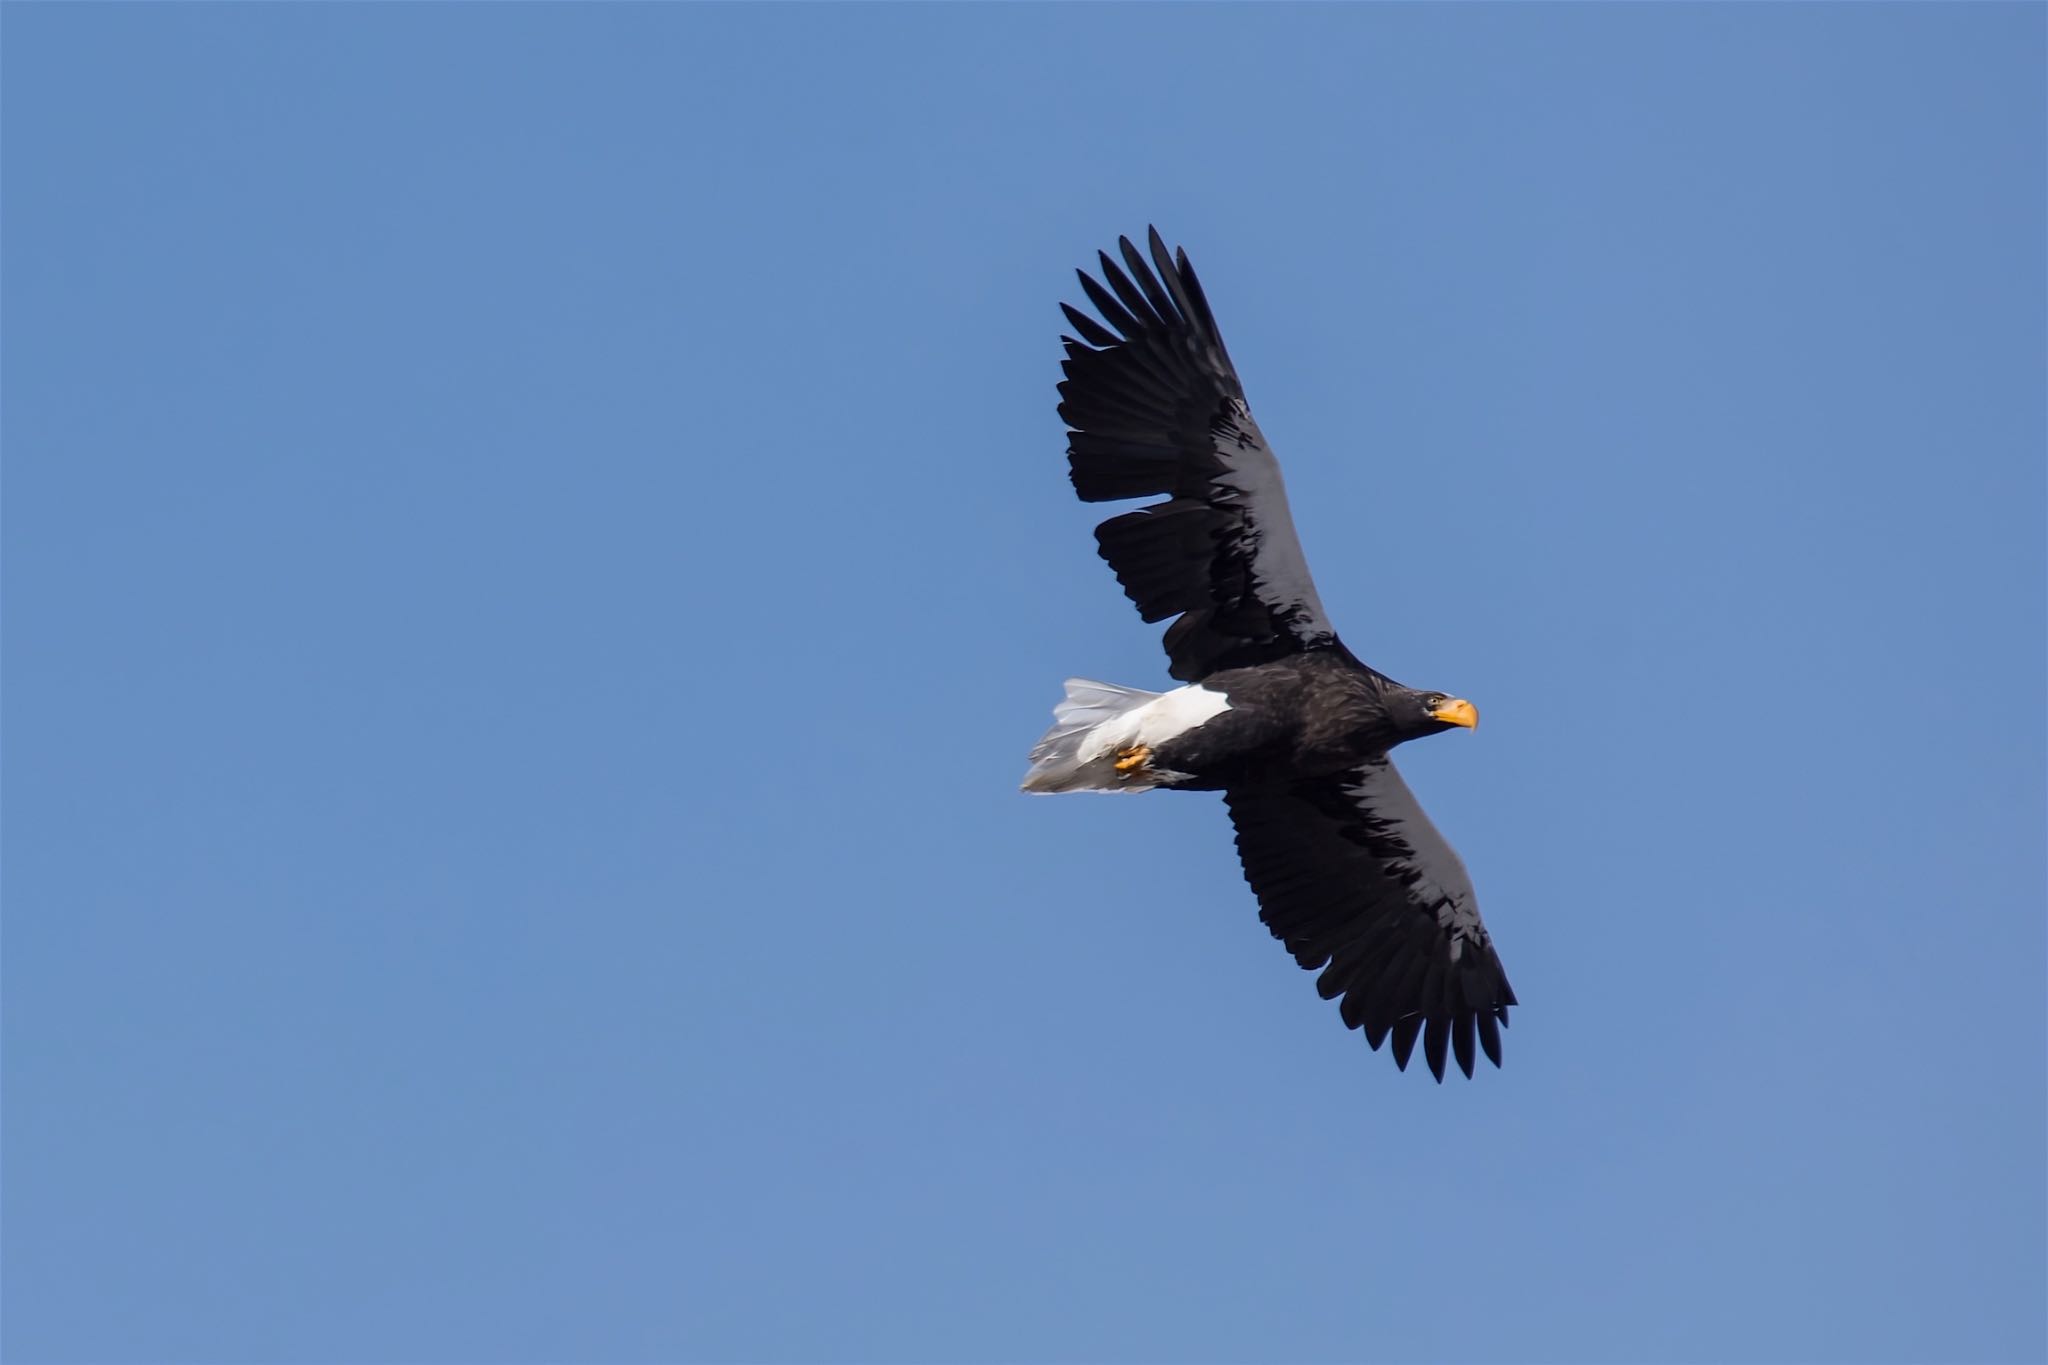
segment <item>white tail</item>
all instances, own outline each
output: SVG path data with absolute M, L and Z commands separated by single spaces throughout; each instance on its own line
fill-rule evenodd
M 1117 751 L 1128 746 L 1156 744 L 1191 729 L 1227 709 L 1225 696 L 1196 685 L 1162 694 L 1084 679 L 1067 679 L 1065 699 L 1054 708 L 1055 723 L 1031 751 L 1031 765 L 1021 790 L 1039 795 L 1089 790 L 1134 792 L 1148 790 L 1177 775 L 1144 768 L 1123 773 L 1116 769 Z
M 1065 699 L 1054 707 L 1054 724 L 1030 751 L 1031 767 L 1022 784 L 1023 792 L 1049 794 L 1083 790 L 1133 790 L 1115 770 L 1113 748 L 1097 741 L 1096 730 L 1106 723 L 1140 709 L 1161 694 L 1084 679 L 1069 679 L 1065 681 Z

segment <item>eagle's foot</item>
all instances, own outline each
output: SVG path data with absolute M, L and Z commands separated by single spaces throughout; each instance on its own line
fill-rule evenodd
M 1128 776 L 1140 771 L 1149 761 L 1151 754 L 1149 747 L 1144 744 L 1117 749 L 1113 767 L 1118 774 Z

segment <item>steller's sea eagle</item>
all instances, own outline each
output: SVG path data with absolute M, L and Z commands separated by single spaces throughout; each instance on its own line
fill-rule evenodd
M 1500 1065 L 1500 1030 L 1516 1002 L 1459 858 L 1424 813 L 1388 757 L 1393 746 L 1478 722 L 1470 701 L 1397 683 L 1355 658 L 1325 615 L 1294 531 L 1276 458 L 1256 425 L 1202 289 L 1184 251 L 1170 256 L 1156 229 L 1149 233 L 1150 265 L 1128 238 L 1119 239 L 1123 266 L 1099 252 L 1101 282 L 1077 271 L 1100 321 L 1069 305 L 1059 412 L 1069 429 L 1070 479 L 1084 502 L 1164 497 L 1099 524 L 1098 548 L 1147 622 L 1176 618 L 1163 635 L 1172 677 L 1188 684 L 1163 694 L 1073 678 L 1022 784 L 1025 792 L 1221 790 L 1235 828 L 1237 849 L 1264 922 L 1304 969 L 1319 970 L 1318 990 L 1376 1050 L 1391 1036 L 1395 1063 L 1404 1070 L 1419 1037 L 1429 1068 L 1440 1082 L 1450 1055 L 1469 1078 L 1478 1051 Z

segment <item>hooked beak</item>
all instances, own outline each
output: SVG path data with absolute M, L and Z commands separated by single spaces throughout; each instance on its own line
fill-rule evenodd
M 1436 721 L 1466 728 L 1477 728 L 1478 714 L 1471 702 L 1461 699 L 1448 699 L 1430 711 L 1430 717 Z

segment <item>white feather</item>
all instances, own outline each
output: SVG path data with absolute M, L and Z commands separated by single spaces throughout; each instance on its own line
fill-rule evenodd
M 1155 747 L 1192 730 L 1228 709 L 1227 696 L 1194 683 L 1162 694 L 1083 679 L 1066 680 L 1066 698 L 1054 709 L 1055 723 L 1031 751 L 1032 766 L 1022 785 L 1023 791 L 1045 794 L 1082 790 L 1147 791 L 1175 774 L 1153 771 L 1141 774 L 1116 772 L 1116 752 L 1138 746 Z

